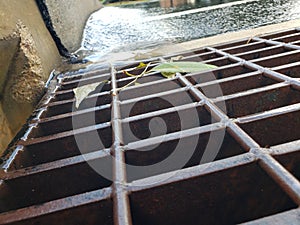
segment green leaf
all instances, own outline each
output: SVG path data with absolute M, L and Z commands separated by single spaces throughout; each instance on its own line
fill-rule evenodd
M 158 65 L 152 68 L 150 71 L 154 71 L 162 73 L 173 73 L 173 74 L 178 72 L 181 73 L 186 73 L 199 72 L 208 70 L 212 69 L 217 68 L 216 66 L 199 62 L 182 61 L 180 62 L 165 62 Z
M 87 85 L 82 86 L 77 88 L 74 88 L 73 91 L 75 95 L 76 103 L 76 108 L 78 108 L 81 102 L 93 91 L 102 83 L 105 83 L 109 81 L 107 80 L 104 81 Z

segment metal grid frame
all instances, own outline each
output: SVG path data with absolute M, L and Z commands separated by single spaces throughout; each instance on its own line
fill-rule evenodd
M 191 74 L 178 74 L 172 79 L 151 79 L 158 74 L 145 75 L 141 85 L 129 87 L 118 94 L 117 89 L 133 79 L 122 74 L 124 68 L 130 70 L 138 65 L 136 63 L 120 67 L 108 67 L 67 72 L 58 76 L 56 85 L 44 97 L 23 131 L 22 137 L 7 151 L 8 155 L 0 175 L 0 194 L 1 204 L 0 224 L 62 224 L 111 224 L 193 224 L 202 222 L 202 224 L 230 224 L 248 222 L 247 224 L 273 224 L 273 218 L 280 222 L 291 222 L 299 219 L 300 189 L 300 174 L 296 167 L 300 164 L 300 133 L 296 128 L 299 124 L 300 102 L 300 46 L 300 28 L 280 32 L 252 38 L 162 57 L 157 60 L 164 61 L 176 56 L 183 56 L 182 60 L 203 61 L 220 67 L 211 71 L 217 79 L 198 82 L 207 72 Z M 140 177 L 130 177 L 124 163 L 139 158 L 139 155 L 128 155 L 132 149 L 139 149 L 152 145 L 212 132 L 225 129 L 229 140 L 234 140 L 226 150 L 237 148 L 231 155 L 223 155 L 215 161 L 201 165 L 193 164 L 176 171 L 164 171 L 160 174 L 145 175 Z M 132 141 L 122 133 L 124 123 L 133 123 L 156 116 L 169 115 L 178 110 L 187 110 L 197 108 L 208 112 L 213 121 L 202 126 L 190 127 L 183 130 L 174 130 L 163 136 L 158 136 L 137 141 Z M 176 107 L 163 107 L 153 108 L 147 112 L 141 111 L 132 116 L 123 118 L 122 109 L 126 106 L 131 107 L 135 102 L 152 101 L 155 97 L 174 96 L 179 101 Z M 96 82 L 110 78 L 100 93 L 94 93 L 87 98 L 84 108 L 77 111 L 72 111 L 74 100 L 72 89 L 80 85 Z M 91 150 L 82 156 L 76 149 L 73 136 L 86 134 L 96 130 L 105 138 L 105 148 Z M 109 181 L 97 174 L 86 164 L 86 160 L 111 165 L 113 180 Z M 72 130 L 72 117 L 80 117 L 90 113 L 107 116 L 94 124 L 86 121 L 80 129 Z M 218 85 L 223 89 L 224 96 L 216 96 L 212 93 L 206 95 L 204 89 Z M 188 93 L 192 100 L 187 102 L 180 98 L 181 93 Z M 257 99 L 264 99 L 266 95 L 267 100 L 256 106 Z M 221 102 L 225 102 L 227 113 L 221 108 Z M 167 179 L 161 178 L 169 173 L 173 174 Z M 96 107 L 89 103 L 96 100 Z M 114 156 L 112 161 L 108 160 L 110 155 Z

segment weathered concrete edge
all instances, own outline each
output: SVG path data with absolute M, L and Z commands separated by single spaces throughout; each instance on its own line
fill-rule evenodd
M 67 52 L 75 52 L 81 45 L 84 28 L 88 19 L 92 13 L 100 9 L 102 5 L 99 0 L 84 0 L 86 1 L 78 0 L 35 0 L 37 2 L 47 27 L 56 43 L 61 54 L 67 57 L 72 56 Z
M 173 54 L 185 51 L 196 49 L 207 46 L 212 46 L 220 44 L 224 44 L 227 43 L 246 38 L 250 38 L 255 36 L 282 31 L 294 28 L 300 27 L 300 19 L 296 19 L 298 20 L 293 20 L 277 24 L 269 25 L 253 29 L 243 30 L 241 31 L 228 33 L 200 39 L 195 40 L 173 45 L 165 46 L 160 49 L 160 51 L 169 54 Z

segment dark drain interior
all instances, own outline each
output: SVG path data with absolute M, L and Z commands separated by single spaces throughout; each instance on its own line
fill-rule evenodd
M 89 224 L 144 225 L 177 224 L 269 224 L 272 218 L 283 219 L 288 224 L 294 224 L 300 201 L 300 134 L 298 128 L 300 124 L 300 30 L 294 29 L 219 45 L 162 57 L 154 60 L 162 62 L 181 55 L 183 61 L 205 62 L 219 67 L 213 70 L 199 73 L 183 74 L 178 73 L 175 78 L 167 79 L 157 73 L 150 73 L 138 80 L 138 84 L 116 91 L 135 79 L 123 73 L 123 69 L 139 74 L 143 69 L 135 70 L 139 63 L 113 67 L 86 69 L 61 74 L 56 77 L 57 86 L 46 94 L 26 126 L 21 136 L 7 151 L 3 158 L 3 165 L 0 174 L 0 224 L 20 225 L 39 224 Z M 72 88 L 105 81 L 81 103 L 79 108 L 75 109 L 75 97 Z

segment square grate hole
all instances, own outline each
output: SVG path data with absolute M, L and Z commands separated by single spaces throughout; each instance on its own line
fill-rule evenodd
M 191 103 L 196 102 L 196 100 L 190 93 L 183 90 L 182 90 L 169 94 L 167 93 L 163 95 L 152 95 L 145 97 L 138 98 L 132 99 L 129 101 L 125 101 L 121 102 L 120 108 L 122 117 L 123 118 L 139 115 L 164 109 L 174 107 Z
M 133 220 L 133 224 L 157 225 L 164 224 L 208 224 L 235 224 L 274 214 L 297 207 L 291 200 L 255 162 L 238 168 L 232 168 L 224 171 L 197 177 L 138 192 L 131 193 L 130 198 L 131 211 Z
M 54 117 L 46 119 L 38 124 L 32 131 L 29 136 L 31 138 L 46 136 L 73 130 L 98 124 L 110 122 L 111 118 L 111 110 L 110 105 L 106 107 L 100 107 L 100 109 L 95 111 L 85 112 L 80 111 L 83 113 L 74 114 L 62 117 Z
M 278 69 L 274 71 L 276 71 L 290 77 L 295 78 L 300 78 L 300 65 L 291 65 L 291 66 L 283 68 L 284 69 Z
M 172 112 L 162 113 L 158 115 L 151 116 L 151 113 L 145 118 L 137 116 L 127 122 L 123 122 L 123 135 L 125 144 L 136 141 L 171 133 L 193 128 L 203 126 L 216 122 L 214 118 L 212 118 L 209 112 L 202 106 L 195 108 L 189 108 L 182 110 L 173 110 Z
M 148 85 L 139 85 L 134 88 L 130 88 L 122 90 L 119 95 L 120 100 L 123 101 L 130 99 L 156 94 L 158 92 L 164 92 L 180 88 L 182 87 L 178 81 L 177 79 L 168 80 L 164 79 L 158 79 L 162 81 L 161 82 L 157 82 L 151 83 Z
M 219 82 L 214 84 L 202 85 L 199 89 L 200 91 L 210 98 L 214 98 L 222 96 L 230 95 L 236 93 L 245 91 L 266 86 L 271 85 L 276 83 L 276 81 L 261 74 L 256 74 L 258 75 L 253 75 L 245 77 L 239 78 L 233 79 L 235 80 L 221 81 Z
M 41 204 L 49 201 L 58 199 L 82 193 L 91 191 L 110 186 L 112 182 L 97 174 L 86 162 L 80 164 L 58 169 L 47 171 L 43 173 L 34 174 L 4 181 L 0 188 L 1 204 L 0 208 L 1 212 L 5 212 L 32 205 Z M 98 159 L 96 163 L 107 163 L 108 159 Z
M 37 143 L 27 144 L 29 145 L 24 146 L 22 151 L 15 156 L 14 165 L 15 168 L 23 168 L 40 164 L 50 162 L 91 152 L 102 150 L 108 148 L 112 145 L 111 127 L 104 127 L 106 128 L 91 131 L 74 135 L 69 135 L 61 137 L 54 138 L 49 140 L 38 139 Z
M 248 73 L 255 71 L 246 67 L 240 66 L 234 65 L 236 66 L 230 66 L 222 68 L 219 68 L 212 71 L 199 73 L 198 74 L 186 75 L 187 79 L 193 84 L 200 84 L 212 81 L 223 79 L 234 76 L 236 76 Z
M 299 61 L 300 54 L 299 50 L 295 50 L 290 52 L 277 55 L 263 58 L 254 60 L 251 61 L 259 65 L 264 67 L 271 68 L 283 65 L 288 64 L 294 63 Z
M 300 152 L 298 151 L 294 152 L 293 152 L 282 154 L 275 156 L 276 159 L 292 174 L 299 180 L 300 180 Z
M 260 92 L 254 93 L 249 92 L 249 94 L 239 97 L 239 95 L 235 96 L 232 96 L 232 98 L 225 99 L 225 103 L 226 107 L 227 115 L 232 118 L 236 118 L 252 114 L 260 113 L 266 111 L 274 109 L 285 106 L 291 105 L 300 102 L 300 92 L 288 86 L 284 87 L 278 88 Z M 223 107 L 223 100 L 217 100 L 216 105 L 222 107 Z
M 214 130 L 216 131 L 207 132 L 169 141 L 162 141 L 155 145 L 151 145 L 140 149 L 130 149 L 125 152 L 126 162 L 128 166 L 127 169 L 127 177 L 128 181 L 131 181 L 167 172 L 184 168 L 191 167 L 226 158 L 246 153 L 246 150 L 225 130 Z M 175 161 L 171 161 L 168 157 L 173 154 L 179 158 Z M 165 160 L 165 166 L 156 167 L 155 164 L 161 165 L 159 164 Z M 134 166 L 138 166 L 138 171 Z
M 281 115 L 259 120 L 257 121 L 242 124 L 238 125 L 249 134 L 256 141 L 263 147 L 268 147 L 277 145 L 293 141 L 300 139 L 300 134 L 298 130 L 298 126 L 300 123 L 300 111 L 290 113 Z

